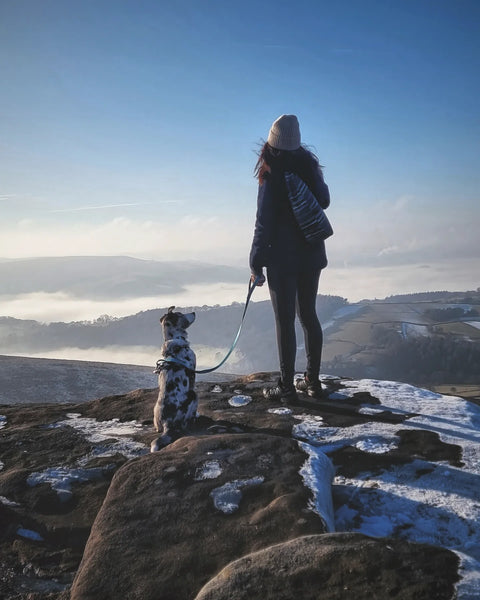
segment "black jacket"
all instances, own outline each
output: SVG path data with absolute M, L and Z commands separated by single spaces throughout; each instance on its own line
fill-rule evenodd
M 286 272 L 293 272 L 322 269 L 327 266 L 327 261 L 324 241 L 314 244 L 306 241 L 295 219 L 288 197 L 284 176 L 285 171 L 294 172 L 304 180 L 323 209 L 327 208 L 330 203 L 329 191 L 317 162 L 303 147 L 299 151 L 283 153 L 272 160 L 271 172 L 266 174 L 265 180 L 258 188 L 257 211 L 255 229 L 250 255 L 250 267 L 253 274 L 260 275 L 263 267 L 280 268 Z

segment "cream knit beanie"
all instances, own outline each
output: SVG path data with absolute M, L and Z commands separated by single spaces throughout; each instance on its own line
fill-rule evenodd
M 282 115 L 272 124 L 267 141 L 269 145 L 276 149 L 289 151 L 296 150 L 301 146 L 301 139 L 299 125 L 297 117 L 294 115 Z

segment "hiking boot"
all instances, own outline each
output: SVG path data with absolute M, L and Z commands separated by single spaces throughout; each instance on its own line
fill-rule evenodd
M 322 388 L 321 381 L 319 380 L 310 381 L 307 375 L 305 373 L 304 379 L 297 379 L 295 386 L 297 390 L 307 394 L 309 396 L 316 399 L 322 399 L 325 397 L 325 393 Z
M 268 400 L 276 401 L 280 401 L 284 403 L 294 403 L 298 402 L 298 397 L 294 386 L 285 386 L 280 379 L 275 387 L 269 388 L 264 388 L 263 393 L 264 397 Z

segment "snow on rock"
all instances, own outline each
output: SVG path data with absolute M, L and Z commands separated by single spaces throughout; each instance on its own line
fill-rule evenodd
M 305 439 L 311 442 L 315 442 L 323 440 L 325 437 L 332 429 L 324 427 L 323 418 L 317 415 L 301 414 L 303 415 L 294 415 L 295 419 L 301 421 L 293 426 L 292 433 L 293 437 L 300 439 Z
M 4 428 L 6 426 L 7 420 L 6 416 L 2 415 L 0 415 L 0 429 Z
M 239 407 L 244 406 L 248 404 L 252 401 L 252 397 L 247 395 L 237 395 L 235 396 L 234 396 L 228 400 L 229 405 L 233 407 Z
M 96 419 L 83 417 L 77 413 L 68 413 L 66 420 L 56 423 L 57 426 L 69 426 L 74 428 L 83 433 L 88 440 L 92 442 L 100 442 L 112 438 L 117 438 L 120 436 L 132 435 L 143 431 L 143 426 L 135 421 L 122 422 L 117 418 L 107 421 L 97 421 Z
M 72 491 L 71 487 L 73 483 L 84 483 L 89 481 L 102 479 L 105 473 L 115 467 L 114 465 L 101 468 L 86 468 L 91 459 L 113 457 L 117 455 L 122 455 L 128 459 L 148 453 L 147 445 L 123 436 L 131 435 L 143 430 L 142 426 L 135 421 L 121 422 L 117 418 L 107 421 L 98 421 L 92 418 L 86 418 L 77 413 L 68 413 L 67 419 L 47 426 L 51 428 L 56 428 L 66 426 L 72 427 L 83 434 L 87 440 L 96 443 L 109 441 L 108 444 L 96 446 L 91 452 L 77 460 L 77 466 L 72 467 L 64 466 L 51 467 L 39 472 L 32 472 L 27 479 L 27 484 L 33 487 L 47 482 L 57 493 L 62 503 L 72 498 Z
M 342 400 L 360 392 L 366 392 L 380 401 L 380 405 L 365 404 L 357 410 L 360 414 L 371 415 L 388 412 L 406 416 L 402 424 L 372 421 L 345 427 L 326 427 L 321 418 L 310 415 L 294 415 L 299 422 L 293 426 L 292 435 L 317 452 L 331 453 L 348 446 L 373 454 L 387 454 L 397 448 L 399 443 L 398 430 L 422 430 L 437 433 L 442 442 L 462 447 L 462 466 L 454 466 L 440 461 L 432 462 L 417 459 L 407 464 L 395 465 L 373 472 L 363 472 L 351 477 L 337 476 L 334 481 L 334 494 L 340 504 L 335 513 L 336 530 L 357 532 L 372 536 L 395 536 L 415 542 L 422 542 L 445 547 L 464 554 L 465 577 L 458 589 L 459 598 L 466 600 L 480 597 L 480 505 L 478 493 L 478 481 L 480 474 L 480 408 L 458 397 L 446 396 L 403 383 L 373 380 L 343 381 L 345 387 L 328 397 Z
M 20 505 L 20 504 L 16 502 L 10 500 L 4 496 L 0 496 L 0 503 L 6 506 L 15 507 L 21 506 Z
M 480 562 L 473 559 L 469 556 L 457 550 L 456 553 L 459 557 L 460 561 L 460 566 L 459 571 L 461 578 L 459 582 L 456 585 L 457 596 L 459 600 L 478 600 L 480 593 Z
M 129 459 L 144 454 L 148 452 L 146 445 L 126 437 L 137 433 L 141 433 L 144 429 L 142 425 L 135 421 L 122 422 L 117 418 L 107 421 L 97 421 L 96 419 L 84 417 L 77 413 L 67 413 L 67 420 L 59 421 L 49 427 L 58 427 L 67 426 L 72 427 L 84 435 L 87 440 L 96 443 L 110 441 L 108 445 L 97 446 L 93 452 L 79 461 L 80 466 L 87 464 L 89 460 L 93 458 L 114 456 L 116 454 L 120 454 Z
M 279 407 L 277 408 L 269 408 L 267 412 L 271 414 L 282 415 L 291 415 L 293 411 L 289 408 L 285 407 Z
M 231 514 L 237 510 L 238 510 L 242 496 L 241 489 L 248 486 L 259 485 L 264 481 L 264 476 L 257 476 L 248 479 L 236 480 L 229 482 L 218 488 L 215 488 L 210 494 L 213 500 L 216 509 L 226 514 Z
M 408 415 L 400 429 L 417 429 L 435 432 L 443 442 L 462 447 L 462 468 L 448 464 L 415 460 L 409 464 L 393 466 L 377 474 L 363 473 L 353 478 L 337 478 L 334 482 L 348 492 L 344 505 L 338 508 L 336 514 L 337 528 L 377 536 L 395 535 L 416 542 L 423 542 L 446 547 L 465 554 L 466 577 L 458 588 L 458 597 L 464 600 L 480 597 L 480 503 L 478 499 L 478 480 L 480 473 L 480 408 L 458 397 L 447 396 L 409 385 L 395 382 L 370 380 L 346 382 L 345 393 L 368 392 L 382 402 L 376 409 Z M 395 432 L 401 427 L 392 424 L 375 422 L 338 429 L 328 436 L 314 435 L 315 442 L 325 439 L 322 448 L 327 452 L 349 445 L 366 450 L 372 436 L 382 437 L 385 451 L 395 447 Z
M 320 450 L 306 443 L 300 443 L 300 447 L 310 456 L 300 471 L 300 473 L 306 486 L 312 490 L 313 496 L 313 501 L 311 505 L 312 510 L 321 517 L 326 526 L 327 532 L 334 532 L 335 528 L 331 490 L 331 486 L 334 475 L 334 468 L 329 458 Z
M 395 440 L 388 438 L 380 436 L 374 436 L 372 437 L 368 437 L 360 440 L 354 444 L 354 448 L 355 447 L 363 451 L 378 454 L 383 454 L 395 449 L 398 445 Z
M 197 469 L 194 477 L 195 481 L 199 481 L 207 479 L 214 479 L 219 477 L 222 473 L 222 469 L 219 461 L 215 460 L 211 460 L 205 462 L 202 466 Z
M 17 534 L 18 535 L 24 538 L 34 541 L 40 541 L 38 542 L 44 541 L 44 538 L 37 532 L 25 528 L 19 527 L 16 532 Z
M 27 479 L 27 484 L 33 487 L 40 484 L 47 483 L 51 485 L 52 489 L 56 491 L 61 501 L 68 501 L 72 496 L 72 492 L 71 487 L 72 483 L 83 483 L 88 481 L 101 479 L 106 469 L 98 468 L 85 469 L 79 468 L 69 468 L 57 467 L 55 468 L 49 468 L 42 472 L 37 472 L 31 473 Z

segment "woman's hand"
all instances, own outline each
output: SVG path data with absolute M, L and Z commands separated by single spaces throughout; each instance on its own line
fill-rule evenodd
M 261 287 L 265 282 L 265 277 L 263 274 L 263 273 L 260 275 L 256 275 L 252 273 L 251 276 L 251 281 L 252 285 L 256 280 L 256 286 Z

